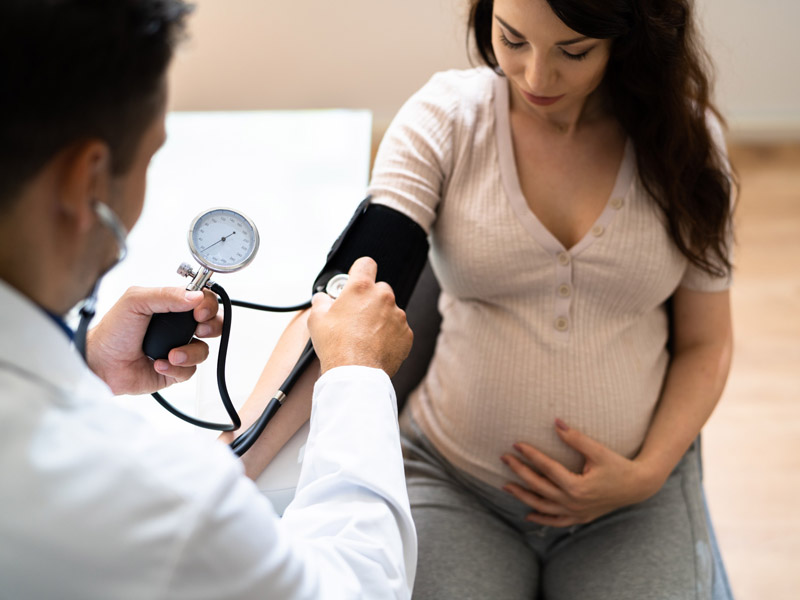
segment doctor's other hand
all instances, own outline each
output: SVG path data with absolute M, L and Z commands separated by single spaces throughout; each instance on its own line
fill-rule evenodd
M 167 358 L 153 361 L 143 354 L 142 347 L 143 339 L 153 313 L 193 311 L 193 315 L 198 324 L 194 334 L 198 337 L 215 337 L 221 334 L 222 318 L 218 313 L 218 298 L 209 290 L 189 292 L 181 288 L 151 288 L 131 287 L 87 335 L 87 363 L 94 373 L 104 380 L 115 394 L 140 394 L 151 393 L 175 383 L 187 380 L 194 374 L 196 367 L 208 357 L 209 351 L 207 344 L 193 338 L 189 344 L 172 349 Z
M 376 282 L 377 265 L 373 259 L 363 256 L 354 262 L 349 272 L 349 278 L 339 297 L 335 301 L 325 293 L 314 294 L 308 325 L 314 347 L 320 361 L 322 373 L 337 366 L 358 365 L 383 369 L 390 377 L 395 374 L 409 353 L 414 338 L 403 310 L 396 306 L 394 293 L 386 282 Z

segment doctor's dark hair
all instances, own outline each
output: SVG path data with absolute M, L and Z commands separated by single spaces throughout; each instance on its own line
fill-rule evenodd
M 612 39 L 612 49 L 603 85 L 615 115 L 636 147 L 638 178 L 663 211 L 670 234 L 678 249 L 695 265 L 709 273 L 722 276 L 732 271 L 728 252 L 731 239 L 728 225 L 732 210 L 731 196 L 735 182 L 733 173 L 716 147 L 706 120 L 708 111 L 723 120 L 711 101 L 711 63 L 700 43 L 695 29 L 692 0 L 547 0 L 551 9 L 569 28 L 591 38 Z M 469 25 L 475 47 L 483 62 L 500 73 L 492 45 L 493 0 L 470 0 Z
M 176 44 L 183 33 L 184 20 L 191 8 L 179 0 L 1 0 L 0 5 L 0 212 L 7 208 L 29 180 L 60 151 L 81 140 L 101 139 L 110 147 L 112 172 L 116 175 L 124 174 L 130 168 L 143 134 L 163 106 L 166 91 L 165 74 Z

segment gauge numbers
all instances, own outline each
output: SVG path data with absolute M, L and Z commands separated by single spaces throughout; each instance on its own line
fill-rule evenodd
M 250 263 L 255 256 L 259 243 L 259 235 L 254 223 L 241 213 L 227 208 L 215 208 L 201 214 L 193 221 L 189 231 L 188 238 L 191 253 L 202 265 L 215 272 L 232 272 L 240 269 Z

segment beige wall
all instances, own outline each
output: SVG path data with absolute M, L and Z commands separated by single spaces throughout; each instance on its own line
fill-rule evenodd
M 304 108 L 335 107 L 372 109 L 378 130 L 386 123 L 406 98 L 438 70 L 468 66 L 465 48 L 465 0 L 195 0 L 197 11 L 190 22 L 191 37 L 179 53 L 172 75 L 172 108 L 183 110 Z M 719 100 L 738 135 L 800 137 L 800 57 L 794 29 L 800 20 L 800 2 L 793 0 L 698 0 L 710 50 L 719 65 Z
M 173 107 L 181 110 L 211 109 L 366 108 L 373 111 L 376 125 L 391 119 L 403 101 L 426 81 L 432 73 L 447 68 L 468 66 L 465 49 L 464 2 L 459 0 L 235 0 L 199 0 L 190 27 L 191 38 L 179 53 L 172 73 Z
M 741 138 L 787 139 L 800 140 L 800 47 L 797 43 L 797 26 L 800 21 L 800 2 L 796 0 L 699 0 L 700 13 L 709 49 L 717 65 L 719 103 L 729 119 L 733 133 Z

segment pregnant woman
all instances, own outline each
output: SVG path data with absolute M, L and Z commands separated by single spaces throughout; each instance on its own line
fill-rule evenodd
M 430 370 L 411 398 L 403 418 L 407 479 L 420 548 L 415 599 L 576 599 L 711 598 L 712 564 L 694 441 L 720 397 L 728 372 L 732 346 L 730 306 L 732 184 L 719 120 L 711 101 L 704 55 L 695 34 L 691 2 L 680 0 L 472 0 L 469 20 L 484 67 L 438 74 L 405 104 L 383 138 L 369 190 L 373 200 L 407 214 L 431 234 L 431 263 L 443 290 L 438 306 L 444 318 Z

